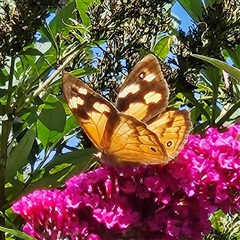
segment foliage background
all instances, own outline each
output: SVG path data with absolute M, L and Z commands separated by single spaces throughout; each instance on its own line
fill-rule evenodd
M 240 73 L 240 3 L 236 0 L 175 1 L 121 0 L 109 0 L 95 1 L 91 0 L 47 1 L 15 1 L 1 2 L 0 43 L 1 47 L 0 60 L 0 117 L 1 125 L 0 148 L 0 228 L 6 232 L 6 236 L 1 231 L 0 239 L 14 239 L 14 235 L 28 239 L 19 232 L 21 221 L 13 215 L 10 209 L 11 203 L 28 192 L 38 188 L 59 187 L 71 176 L 89 168 L 93 150 L 90 143 L 71 114 L 61 93 L 61 73 L 64 68 L 88 82 L 93 89 L 101 93 L 111 101 L 115 100 L 118 87 L 131 69 L 141 57 L 151 52 L 155 53 L 162 61 L 163 72 L 169 84 L 171 95 L 169 107 L 186 108 L 190 109 L 193 126 L 192 133 L 203 133 L 208 126 L 216 126 L 221 128 L 239 120 L 240 94 L 239 89 Z M 239 216 L 230 216 L 217 212 L 212 218 L 213 231 L 206 239 L 239 239 Z M 192 24 L 186 32 L 178 27 L 183 20 L 172 14 L 172 6 L 177 3 L 181 5 L 192 19 Z M 49 24 L 45 20 L 51 11 L 55 16 Z

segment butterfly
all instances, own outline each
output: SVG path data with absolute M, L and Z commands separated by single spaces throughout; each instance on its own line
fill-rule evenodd
M 139 61 L 130 73 L 120 89 L 115 106 L 99 94 L 94 91 L 85 83 L 69 73 L 63 71 L 63 93 L 70 108 L 80 125 L 99 152 L 98 156 L 101 162 L 115 166 L 124 165 L 155 164 L 165 164 L 175 157 L 185 142 L 191 126 L 188 110 L 170 110 L 166 109 L 169 96 L 169 91 L 167 83 L 164 78 L 157 58 L 153 55 L 149 54 Z

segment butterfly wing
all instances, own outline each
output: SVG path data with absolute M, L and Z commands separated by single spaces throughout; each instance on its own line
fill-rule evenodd
M 78 121 L 80 125 L 84 130 L 97 149 L 101 151 L 102 149 L 101 144 L 101 140 L 103 137 L 105 128 L 112 111 L 114 111 L 114 107 L 100 95 L 95 92 L 85 83 L 74 76 L 64 71 L 63 76 L 63 92 L 67 102 L 71 110 L 75 116 Z
M 126 164 L 124 165 L 153 164 L 161 164 L 165 163 L 169 161 L 166 151 L 164 147 L 159 141 L 157 136 L 147 128 L 145 124 L 139 121 L 131 116 L 119 113 L 114 117 L 115 121 L 110 125 L 110 122 L 106 127 L 104 138 L 102 140 L 102 144 L 104 147 L 112 157 L 109 157 L 111 164 L 115 165 Z
M 88 136 L 94 144 L 102 153 L 102 161 L 107 162 L 113 165 L 118 165 L 124 163 L 128 164 L 151 163 L 159 163 L 167 161 L 167 155 L 163 145 L 159 142 L 158 137 L 147 128 L 145 124 L 130 116 L 118 112 L 118 110 L 109 102 L 100 95 L 95 92 L 83 82 L 70 74 L 65 72 L 63 75 L 63 92 L 70 108 L 80 124 Z
M 147 126 L 149 130 L 155 133 L 158 137 L 160 141 L 164 146 L 166 150 L 168 156 L 172 158 L 176 155 L 186 141 L 189 132 L 191 127 L 191 123 L 189 119 L 189 112 L 186 110 L 167 110 L 158 116 L 156 116 L 147 123 Z
M 177 153 L 185 142 L 191 126 L 188 111 L 167 110 L 163 112 L 166 108 L 169 96 L 168 86 L 164 78 L 157 58 L 153 55 L 147 55 L 135 66 L 120 89 L 118 98 L 116 104 L 118 110 L 132 116 L 145 123 L 150 131 L 156 134 L 160 141 L 166 149 L 167 155 L 173 158 Z
M 140 61 L 136 65 L 130 73 L 126 80 L 121 87 L 118 96 L 116 103 L 116 106 L 119 111 L 129 115 L 133 116 L 139 120 L 139 121 L 146 122 L 161 112 L 166 108 L 169 96 L 168 86 L 163 76 L 159 63 L 157 59 L 154 55 L 151 54 L 146 56 Z

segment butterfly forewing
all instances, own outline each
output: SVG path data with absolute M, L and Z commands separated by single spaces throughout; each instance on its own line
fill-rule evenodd
M 146 56 L 139 62 L 135 66 L 120 89 L 116 103 L 116 106 L 119 111 L 132 116 L 136 118 L 141 121 L 146 122 L 156 115 L 165 110 L 168 101 L 169 93 L 168 87 L 166 82 L 161 71 L 159 63 L 157 59 L 154 55 L 151 54 Z
M 86 84 L 72 75 L 64 71 L 63 76 L 63 92 L 70 108 L 80 124 L 88 136 L 94 144 L 99 150 L 103 150 L 100 143 L 103 137 L 105 128 L 110 116 L 116 110 L 113 106 L 100 95 L 95 92 Z
M 148 129 L 155 133 L 158 136 L 159 140 L 164 146 L 166 150 L 168 156 L 172 158 L 176 155 L 182 146 L 185 142 L 188 135 L 188 133 L 191 127 L 191 123 L 189 119 L 189 112 L 186 110 L 166 110 L 161 114 L 157 116 L 156 116 L 147 123 L 147 125 Z

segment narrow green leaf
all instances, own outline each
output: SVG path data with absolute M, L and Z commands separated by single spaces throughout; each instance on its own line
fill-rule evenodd
M 46 44 L 41 44 L 42 50 L 46 51 L 43 56 L 39 57 L 35 63 L 33 64 L 35 65 L 36 73 L 35 72 L 31 73 L 30 71 L 29 75 L 35 74 L 34 75 L 30 77 L 34 78 L 34 81 L 33 82 L 35 87 L 37 81 L 35 79 L 38 79 L 39 81 L 39 76 L 41 73 L 41 78 L 45 78 L 49 73 L 50 70 L 52 70 L 53 65 L 56 61 L 57 59 L 55 47 L 54 49 L 50 43 L 50 46 L 48 41 Z M 35 66 L 30 66 L 33 68 Z
M 203 122 L 196 126 L 194 128 L 192 131 L 193 135 L 194 134 L 202 133 L 204 129 L 205 129 L 209 126 L 209 122 L 205 121 L 206 122 Z
M 184 92 L 184 95 L 189 101 L 190 102 L 205 116 L 209 123 L 210 121 L 211 123 L 211 119 L 210 116 L 204 108 L 203 105 L 196 100 L 192 93 Z
M 93 73 L 96 73 L 97 70 L 94 68 L 81 68 L 73 71 L 71 71 L 71 75 L 72 73 L 73 75 L 78 77 L 79 78 L 83 77 L 87 75 L 89 75 Z
M 7 78 L 1 69 L 0 70 L 0 86 L 4 86 L 6 81 L 8 80 L 8 76 Z
M 27 49 L 20 52 L 19 55 L 27 55 L 34 56 L 38 56 L 42 55 L 42 51 L 41 53 L 38 49 L 32 48 L 27 48 Z
M 222 72 L 217 68 L 211 65 L 209 65 L 201 72 L 204 74 L 208 81 L 211 85 L 210 85 L 212 89 L 212 115 L 211 120 L 212 118 L 212 124 L 215 124 L 216 118 L 217 118 L 219 113 L 219 109 L 217 105 L 218 98 L 218 94 L 219 86 L 221 78 Z
M 56 41 L 56 37 L 53 33 L 50 27 L 48 26 L 50 25 L 44 25 L 41 30 L 42 30 L 42 31 L 51 43 L 52 45 L 56 50 L 57 54 L 59 54 L 59 50 L 58 43 Z
M 8 202 L 6 204 L 8 205 L 3 207 L 8 208 L 11 207 L 8 204 L 13 201 L 19 198 L 21 194 L 21 193 L 26 186 L 24 182 L 22 182 L 18 179 L 17 178 L 13 178 L 11 181 L 11 184 L 7 185 L 6 183 L 5 187 L 6 185 L 5 191 L 5 195 Z
M 28 240 L 34 240 L 36 239 L 30 236 L 25 233 L 18 230 L 7 228 L 0 226 L 0 231 L 4 232 L 9 233 L 21 239 Z
M 86 149 L 76 150 L 58 156 L 44 169 L 48 170 L 52 169 L 55 166 L 60 164 L 67 163 L 75 165 L 79 164 L 83 165 L 90 160 L 91 157 L 93 157 L 93 153 L 97 152 L 95 148 L 88 148 Z
M 82 20 L 83 25 L 87 27 L 91 24 L 90 20 L 86 13 L 88 9 L 88 8 L 93 1 L 94 0 L 75 0 L 77 7 L 78 10 L 81 18 Z
M 196 54 L 192 54 L 192 56 L 205 61 L 219 68 L 220 69 L 225 71 L 239 82 L 240 82 L 240 70 L 224 62 L 217 59 L 212 58 Z
M 21 171 L 23 167 L 27 164 L 28 164 L 28 157 L 33 145 L 36 135 L 36 130 L 35 126 L 32 126 L 27 132 L 21 140 L 12 150 L 7 161 L 6 170 L 6 183 L 10 181 L 16 175 L 17 171 Z

